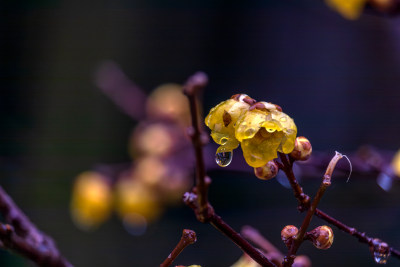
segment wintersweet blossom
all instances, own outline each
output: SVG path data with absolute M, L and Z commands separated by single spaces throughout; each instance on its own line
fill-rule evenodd
M 282 112 L 280 107 L 270 103 L 264 102 L 259 102 L 253 106 L 238 119 L 236 126 L 235 136 L 241 144 L 245 160 L 251 167 L 260 167 L 264 165 L 269 161 L 277 157 L 277 152 L 281 152 L 287 154 L 293 150 L 297 133 L 297 129 L 292 118 Z
M 211 109 L 209 113 L 205 119 L 205 123 L 211 130 L 211 136 L 216 143 L 220 145 L 217 151 L 231 151 L 239 146 L 239 142 L 235 136 L 235 126 L 237 121 L 241 115 L 249 109 L 251 104 L 255 103 L 255 100 L 251 99 L 251 98 L 244 94 L 233 95 L 231 99 L 222 102 L 213 108 Z
M 269 161 L 277 157 L 278 152 L 289 154 L 294 148 L 297 131 L 297 128 L 292 118 L 285 114 L 280 107 L 274 104 L 266 102 L 257 102 L 247 96 L 247 98 L 253 100 L 242 101 L 236 95 L 231 99 L 223 102 L 212 109 L 206 118 L 206 125 L 212 130 L 211 135 L 215 142 L 221 145 L 217 150 L 217 154 L 222 151 L 231 151 L 241 145 L 244 157 L 249 166 L 256 167 L 264 166 Z

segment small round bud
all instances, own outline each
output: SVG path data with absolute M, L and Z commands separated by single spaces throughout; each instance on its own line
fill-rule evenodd
M 307 160 L 311 155 L 312 151 L 312 147 L 311 144 L 308 139 L 302 136 L 300 136 L 296 138 L 295 142 L 295 146 L 293 150 L 290 154 L 290 156 L 296 160 L 303 161 Z
M 333 242 L 334 238 L 333 230 L 328 226 L 324 225 L 316 228 L 308 233 L 309 238 L 312 242 L 315 247 L 319 249 L 326 249 L 330 248 Z
M 297 256 L 294 260 L 294 262 L 292 266 L 293 267 L 311 267 L 311 261 L 308 256 L 302 255 Z
M 287 247 L 290 248 L 293 238 L 297 235 L 298 231 L 298 229 L 296 226 L 292 225 L 288 225 L 284 227 L 281 232 L 281 238 Z
M 278 174 L 279 168 L 276 162 L 272 160 L 268 162 L 267 163 L 267 164 L 261 167 L 254 168 L 254 172 L 256 177 L 263 180 L 268 180 L 274 178 Z

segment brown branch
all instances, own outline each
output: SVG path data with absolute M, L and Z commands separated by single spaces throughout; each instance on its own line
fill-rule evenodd
M 255 248 L 237 232 L 225 222 L 224 222 L 220 216 L 216 215 L 211 205 L 208 204 L 210 213 L 210 215 L 207 221 L 213 226 L 233 241 L 242 251 L 250 256 L 254 260 L 258 263 L 263 266 L 276 266 L 272 262 L 265 257 L 265 255 Z M 196 193 L 190 192 L 186 192 L 183 197 L 183 202 L 188 206 L 193 209 L 196 215 L 199 213 L 199 209 L 198 196 Z
M 344 232 L 349 234 L 357 238 L 358 238 L 359 242 L 367 244 L 370 246 L 372 245 L 372 241 L 377 238 L 370 237 L 364 232 L 360 232 L 355 228 L 347 225 L 330 216 L 324 212 L 318 209 L 317 209 L 315 213 L 316 216 L 333 225 Z M 389 249 L 392 255 L 400 259 L 400 251 L 397 250 L 391 247 L 389 247 Z
M 304 211 L 308 209 L 309 204 L 310 203 L 306 200 L 310 198 L 304 193 L 302 188 L 298 183 L 293 173 L 291 165 L 284 154 L 280 154 L 280 156 L 282 163 L 281 169 L 284 171 L 291 185 L 295 195 L 300 204 L 298 208 L 300 211 Z M 340 221 L 334 218 L 322 211 L 316 208 L 315 214 L 316 216 L 333 225 L 344 232 L 349 234 L 357 238 L 361 243 L 365 243 L 371 246 L 371 242 L 376 238 L 372 238 L 366 235 L 366 233 L 357 231 L 356 228 L 348 226 Z M 397 250 L 391 247 L 388 247 L 392 255 L 400 259 L 400 251 Z
M 275 247 L 272 243 L 263 236 L 262 236 L 258 230 L 248 225 L 242 227 L 241 233 L 243 237 L 249 240 L 258 246 L 263 250 L 267 252 L 271 252 L 281 256 L 283 259 L 283 255 L 280 250 Z
M 253 243 L 257 246 L 264 252 L 265 252 L 265 256 L 276 265 L 278 266 L 282 266 L 282 262 L 284 258 L 284 256 L 280 250 L 278 249 L 268 240 L 256 229 L 248 225 L 242 227 L 241 231 L 241 235 L 248 240 Z
M 310 201 L 310 197 L 304 193 L 302 188 L 297 181 L 294 174 L 292 169 L 293 165 L 288 159 L 286 155 L 282 153 L 278 153 L 283 165 L 280 165 L 281 168 L 285 173 L 290 183 L 294 193 L 295 198 L 299 201 L 299 203 L 298 208 L 300 212 L 304 211 L 308 208 Z
M 343 157 L 340 153 L 336 152 L 335 156 L 332 159 L 329 164 L 323 177 L 323 180 L 309 208 L 300 228 L 298 233 L 294 239 L 287 256 L 284 260 L 284 266 L 286 267 L 292 265 L 297 251 L 303 241 L 305 235 L 308 227 L 316 210 L 319 203 L 326 190 L 331 184 L 331 177 L 334 169 L 338 161 Z
M 208 188 L 205 179 L 206 175 L 204 159 L 203 152 L 203 137 L 202 127 L 200 126 L 199 111 L 198 94 L 199 90 L 207 84 L 208 80 L 207 75 L 201 72 L 197 72 L 189 78 L 184 86 L 183 90 L 185 94 L 189 100 L 192 124 L 192 127 L 188 129 L 188 133 L 190 136 L 195 150 L 196 162 L 196 185 L 198 196 L 199 208 L 198 219 L 204 223 L 210 215 L 208 209 L 208 203 L 207 194 Z
M 262 266 L 275 266 L 262 252 L 256 249 L 245 239 L 225 222 L 224 222 L 220 216 L 214 214 L 210 219 L 210 223 L 217 229 L 229 238 L 243 251 L 247 254 L 254 260 Z
M 205 165 L 203 154 L 203 148 L 205 136 L 200 125 L 200 118 L 198 92 L 207 84 L 208 80 L 207 75 L 201 72 L 197 72 L 189 78 L 184 86 L 183 91 L 189 100 L 192 123 L 192 127 L 188 128 L 188 134 L 190 135 L 195 152 L 196 160 L 196 186 L 191 193 L 189 192 L 185 193 L 183 197 L 184 203 L 193 209 L 198 220 L 204 223 L 208 222 L 229 238 L 246 253 L 257 262 L 263 266 L 275 266 L 272 262 L 267 259 L 264 254 L 256 249 L 246 240 L 239 234 L 232 229 L 229 225 L 222 220 L 220 216 L 216 215 L 213 208 L 209 203 L 207 197 L 208 186 L 211 182 L 210 178 L 206 176 Z
M 39 266 L 58 267 L 71 267 L 72 265 L 61 255 L 52 239 L 38 229 L 18 207 L 7 193 L 6 193 L 0 185 L 0 211 L 4 218 L 7 224 L 1 224 L 0 229 L 0 239 L 3 248 L 16 252 L 33 261 Z
M 172 263 L 176 258 L 187 246 L 196 242 L 197 238 L 196 239 L 196 234 L 193 230 L 185 229 L 184 229 L 182 233 L 182 236 L 180 240 L 177 245 L 165 260 L 161 265 L 160 263 L 160 267 L 167 267 L 171 265 Z

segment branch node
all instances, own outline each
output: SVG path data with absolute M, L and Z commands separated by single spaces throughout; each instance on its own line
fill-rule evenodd
M 197 72 L 190 77 L 189 78 L 186 83 L 183 90 L 184 94 L 188 96 L 196 94 L 198 90 L 206 86 L 208 82 L 208 76 L 203 72 Z

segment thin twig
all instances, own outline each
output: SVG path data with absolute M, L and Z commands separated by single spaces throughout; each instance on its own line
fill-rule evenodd
M 331 184 L 331 177 L 334 169 L 338 161 L 343 157 L 340 153 L 336 152 L 335 156 L 332 159 L 329 164 L 323 177 L 323 180 L 309 208 L 300 228 L 298 233 L 294 239 L 287 256 L 284 261 L 284 266 L 286 267 L 292 265 L 297 251 L 303 241 L 305 234 L 314 214 L 321 199 L 326 190 Z
M 250 256 L 254 260 L 258 263 L 263 266 L 276 266 L 272 262 L 265 257 L 265 255 L 255 248 L 237 232 L 225 222 L 221 218 L 220 216 L 216 215 L 211 205 L 209 205 L 211 211 L 212 211 L 210 216 L 207 222 L 208 222 L 217 229 L 224 234 L 234 242 L 238 247 L 242 249 L 242 251 Z M 197 215 L 199 211 L 198 201 L 198 197 L 196 193 L 190 192 L 186 192 L 183 197 L 183 202 L 188 206 L 193 209 L 196 215 Z
M 242 227 L 241 231 L 241 235 L 248 240 L 253 243 L 257 246 L 264 252 L 265 256 L 275 264 L 278 266 L 282 266 L 282 262 L 284 258 L 284 256 L 282 252 L 278 249 L 268 240 L 256 229 L 248 225 Z
M 282 252 L 278 249 L 268 240 L 256 229 L 248 225 L 242 227 L 241 233 L 243 237 L 249 240 L 258 246 L 263 250 L 267 252 L 271 252 L 275 253 L 279 255 L 283 258 L 283 256 Z
M 356 229 L 357 228 L 351 227 L 341 222 L 322 211 L 318 209 L 317 209 L 315 213 L 316 216 L 333 225 L 344 232 L 349 234 L 357 238 L 358 238 L 359 242 L 371 245 L 373 240 L 377 238 L 369 237 L 365 232 L 361 232 Z M 391 247 L 390 246 L 391 255 L 396 257 L 400 259 L 400 251 L 397 250 Z
M 262 252 L 256 249 L 245 239 L 238 233 L 234 230 L 226 223 L 222 219 L 222 218 L 214 213 L 214 214 L 210 219 L 210 223 L 217 229 L 229 238 L 247 254 L 254 260 L 262 266 L 277 266 L 271 262 Z
M 192 123 L 192 127 L 188 129 L 188 133 L 190 136 L 195 150 L 196 160 L 196 186 L 193 190 L 193 192 L 188 192 L 184 194 L 183 199 L 184 203 L 193 209 L 198 220 L 204 223 L 208 222 L 228 237 L 238 246 L 258 263 L 264 266 L 276 266 L 271 262 L 260 251 L 256 249 L 246 240 L 233 230 L 233 228 L 223 221 L 220 216 L 216 215 L 213 208 L 209 203 L 207 197 L 208 186 L 211 182 L 210 178 L 206 176 L 205 165 L 203 155 L 204 136 L 200 122 L 198 91 L 204 87 L 208 81 L 207 75 L 201 72 L 197 72 L 189 78 L 184 86 L 183 91 L 189 100 Z
M 294 193 L 295 198 L 299 201 L 298 209 L 301 211 L 305 211 L 308 207 L 310 202 L 310 197 L 304 193 L 302 188 L 297 181 L 294 174 L 292 169 L 293 165 L 294 164 L 290 163 L 286 155 L 282 153 L 279 153 L 279 156 L 282 162 L 283 166 L 281 166 L 282 169 L 285 173 L 290 183 Z
M 197 238 L 196 239 L 196 234 L 193 230 L 185 229 L 184 229 L 182 233 L 182 236 L 180 240 L 177 245 L 165 260 L 161 265 L 160 263 L 160 267 L 167 267 L 171 265 L 172 263 L 176 258 L 187 246 L 196 242 Z
M 291 169 L 292 167 L 284 154 L 279 154 L 283 165 L 281 168 L 285 173 L 291 185 L 296 197 L 300 204 L 298 208 L 300 211 L 304 211 L 308 209 L 309 202 L 305 201 L 310 198 L 304 193 L 302 188 L 298 183 Z M 356 228 L 348 226 L 340 221 L 332 217 L 319 209 L 316 208 L 315 215 L 327 222 L 335 226 L 339 229 L 357 238 L 362 243 L 370 245 L 372 240 L 376 238 L 368 237 L 365 232 L 360 232 L 356 230 Z M 400 259 L 400 251 L 390 247 L 391 255 L 392 255 Z
M 72 267 L 72 264 L 67 261 L 59 252 L 53 240 L 48 236 L 36 228 L 36 227 L 18 207 L 7 193 L 6 193 L 0 185 L 0 211 L 7 223 L 0 226 L 0 238 L 3 248 L 8 249 L 20 254 L 33 261 L 40 266 L 57 267 Z
M 206 174 L 203 153 L 202 131 L 202 127 L 200 125 L 199 112 L 198 93 L 200 89 L 207 85 L 208 79 L 205 73 L 201 72 L 197 72 L 189 78 L 184 86 L 183 91 L 187 96 L 189 100 L 192 124 L 192 127 L 188 129 L 188 134 L 190 135 L 195 150 L 196 160 L 196 185 L 200 210 L 199 211 L 199 221 L 205 222 L 209 216 L 208 211 L 208 202 L 207 193 L 208 189 L 205 180 Z

